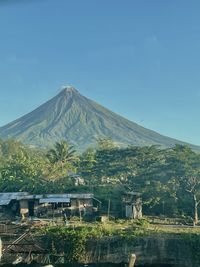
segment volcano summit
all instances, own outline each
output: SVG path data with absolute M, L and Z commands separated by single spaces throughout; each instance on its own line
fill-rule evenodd
M 110 138 L 122 145 L 134 145 L 138 146 L 159 145 L 162 147 L 169 147 L 175 144 L 185 144 L 185 143 L 159 134 L 151 130 L 149 130 L 116 114 L 93 101 L 83 96 L 74 88 L 70 86 L 67 86 L 57 95 L 33 111 L 14 121 L 0 128 L 0 137 L 4 139 L 9 138 L 15 138 L 23 142 L 23 143 L 35 146 L 46 147 L 52 146 L 54 142 L 65 139 L 74 144 L 78 150 L 83 150 L 90 146 L 95 145 L 98 138 Z M 195 151 L 200 149 L 196 146 L 190 145 Z

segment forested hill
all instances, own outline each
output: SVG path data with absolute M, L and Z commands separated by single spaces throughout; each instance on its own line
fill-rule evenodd
M 15 138 L 29 145 L 47 147 L 62 139 L 66 139 L 75 145 L 77 149 L 82 150 L 95 144 L 98 138 L 111 138 L 117 143 L 126 145 L 128 144 L 138 146 L 159 145 L 163 147 L 169 147 L 175 144 L 184 144 L 183 142 L 161 135 L 151 130 L 149 130 L 116 114 L 93 101 L 81 95 L 75 88 L 69 86 L 64 89 L 56 96 L 33 111 L 14 121 L 0 128 L 0 138 Z M 194 150 L 200 150 L 199 147 L 191 145 Z

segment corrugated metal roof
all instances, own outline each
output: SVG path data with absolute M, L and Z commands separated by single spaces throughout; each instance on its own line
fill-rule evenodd
M 68 198 L 68 194 L 44 194 L 44 196 L 42 197 L 47 198 Z
M 22 199 L 25 200 L 29 200 L 32 199 L 30 200 L 35 199 L 40 199 L 44 197 L 41 193 L 40 195 L 28 195 L 19 197 L 18 200 Z
M 10 192 L 6 193 L 0 193 L 0 205 L 8 205 L 11 201 L 12 200 L 17 200 L 23 198 L 23 197 L 28 195 L 28 193 L 26 192 Z
M 9 204 L 11 200 L 9 199 L 0 199 L 0 206 L 7 205 Z
M 40 201 L 40 203 L 69 203 L 70 201 L 70 199 L 92 199 L 94 196 L 94 194 L 90 193 L 81 193 L 59 194 L 54 194 L 36 195 L 32 195 L 26 192 L 9 192 L 7 193 L 0 193 L 0 206 L 3 205 L 8 205 L 11 201 L 12 200 L 20 200 L 25 199 L 23 200 L 35 199 L 39 199 Z
M 73 194 L 68 194 L 69 199 L 70 198 L 85 199 L 90 199 L 94 197 L 94 194 L 90 193 L 73 193 L 75 194 L 71 193 Z
M 28 193 L 26 192 L 8 192 L 6 193 L 0 193 L 0 200 L 1 198 L 12 199 L 17 199 L 15 198 L 20 197 L 28 195 Z
M 56 198 L 50 197 L 48 198 L 41 198 L 39 201 L 39 203 L 70 203 L 70 199 L 69 198 L 57 197 L 58 198 L 54 197 Z
M 48 198 L 51 197 L 49 198 L 54 197 L 56 198 L 59 197 L 57 198 L 62 197 L 70 198 L 79 199 L 89 199 L 94 197 L 94 194 L 90 193 L 70 193 L 68 194 L 48 194 L 44 195 Z

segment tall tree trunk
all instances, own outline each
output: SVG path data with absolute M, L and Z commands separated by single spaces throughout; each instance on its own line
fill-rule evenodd
M 195 194 L 193 195 L 194 203 L 194 225 L 198 224 L 198 202 Z

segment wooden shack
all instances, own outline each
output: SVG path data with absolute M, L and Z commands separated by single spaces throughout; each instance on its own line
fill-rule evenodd
M 89 193 L 85 193 L 55 194 L 50 194 L 32 195 L 25 192 L 19 192 L 14 193 L 0 193 L 0 212 L 3 216 L 7 213 L 11 212 L 13 216 L 19 216 L 24 219 L 28 217 L 39 217 L 43 218 L 50 217 L 58 217 L 62 216 L 64 210 L 67 216 L 79 216 L 92 215 L 97 208 L 97 203 L 95 198 L 93 194 Z M 93 205 L 95 201 L 96 206 Z
M 143 218 L 142 217 L 142 201 L 141 194 L 137 192 L 126 192 L 124 195 L 123 199 L 124 209 L 124 214 L 126 218 L 137 219 Z

